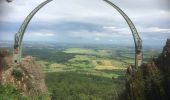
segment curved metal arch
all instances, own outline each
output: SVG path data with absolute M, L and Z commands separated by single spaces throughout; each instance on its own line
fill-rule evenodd
M 53 0 L 48 0 L 42 3 L 31 12 L 26 18 L 22 24 L 17 34 L 19 34 L 21 38 L 19 42 L 21 44 L 25 31 L 29 23 L 35 14 L 44 6 L 48 3 L 52 1 Z
M 21 62 L 21 50 L 22 42 L 24 34 L 25 31 L 30 21 L 35 14 L 44 6 L 48 3 L 52 1 L 53 0 L 48 0 L 42 3 L 33 10 L 27 17 L 22 24 L 18 32 L 18 33 L 15 34 L 15 38 L 14 51 L 14 55 L 13 53 L 14 59 L 14 63 L 16 64 Z M 103 0 L 106 2 L 116 9 L 124 18 L 128 24 L 130 28 L 131 29 L 135 44 L 135 66 L 137 67 L 141 65 L 142 63 L 143 58 L 142 47 L 142 41 L 137 31 L 137 30 L 132 22 L 128 16 L 117 6 L 111 2 L 107 0 Z
M 21 62 L 21 58 L 22 48 L 22 42 L 25 31 L 29 23 L 35 14 L 44 6 L 48 3 L 52 1 L 53 0 L 47 0 L 45 1 L 35 8 L 26 18 L 22 24 L 18 32 L 18 33 L 15 34 L 15 41 L 14 45 L 13 58 L 13 62 L 16 64 Z
M 117 6 L 108 0 L 102 0 L 109 4 L 117 10 L 123 17 L 126 21 L 131 30 L 134 40 L 135 46 L 135 67 L 137 68 L 139 65 L 140 67 L 143 62 L 143 58 L 142 45 L 142 41 L 135 26 L 128 16 Z

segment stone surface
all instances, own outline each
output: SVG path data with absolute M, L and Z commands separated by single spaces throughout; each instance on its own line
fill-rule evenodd
M 48 94 L 48 90 L 45 84 L 45 77 L 43 72 L 43 68 L 34 58 L 30 56 L 23 58 L 21 64 L 14 66 L 12 63 L 12 56 L 5 51 L 4 50 L 0 52 L 0 83 L 6 85 L 8 84 L 13 86 L 17 88 L 16 89 L 20 91 L 25 95 L 34 97 L 34 96 L 46 94 L 46 95 Z
M 131 68 L 128 68 L 127 72 L 126 89 L 124 93 L 121 95 L 124 95 L 125 98 L 120 98 L 120 100 L 125 100 L 123 99 L 130 100 L 170 100 L 170 39 L 167 39 L 167 41 L 164 47 L 162 52 L 158 58 L 154 59 L 146 64 L 143 64 L 133 75 L 131 72 Z

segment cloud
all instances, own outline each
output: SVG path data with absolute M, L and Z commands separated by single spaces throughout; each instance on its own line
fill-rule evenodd
M 50 37 L 56 35 L 52 33 L 48 33 L 36 32 L 32 32 L 34 33 L 29 33 L 29 35 L 35 36 L 48 37 Z
M 104 26 L 103 29 L 105 29 L 107 31 L 117 34 L 125 35 L 129 35 L 132 34 L 129 27 L 125 28 L 118 27 L 112 26 Z
M 170 28 L 166 28 L 154 27 L 143 27 L 139 26 L 137 30 L 140 32 L 145 32 L 158 33 L 156 32 L 163 33 L 170 33 Z M 121 34 L 131 34 L 130 29 L 131 28 L 121 28 L 113 26 L 104 26 L 106 27 L 102 27 L 105 29 L 109 31 L 110 31 Z
M 145 32 L 158 33 L 170 33 L 170 27 L 169 29 L 156 27 L 151 27 L 149 28 L 143 28 L 139 29 L 142 31 L 140 32 Z
M 97 41 L 102 40 L 100 38 L 96 37 L 95 40 Z
M 109 40 L 111 42 L 114 40 Z
M 101 0 L 94 0 L 89 2 L 88 0 L 87 1 L 81 0 L 74 0 L 60 1 L 56 1 L 56 0 L 51 2 L 41 9 L 36 15 L 33 19 L 33 22 L 46 22 L 55 23 L 63 21 L 70 21 L 70 20 L 74 21 L 94 23 L 101 24 L 105 23 L 118 22 L 115 20 L 119 20 L 121 17 L 119 13 L 107 4 Z M 156 3 L 154 0 L 141 0 L 137 2 L 133 0 L 128 0 L 128 2 L 123 0 L 118 1 L 112 1 L 114 2 L 128 14 L 133 20 L 142 22 L 141 19 L 150 19 L 152 16 L 155 20 L 156 18 L 163 19 L 170 15 L 169 14 L 169 10 L 165 9 L 161 9 L 161 7 L 158 11 L 158 6 L 154 7 L 162 0 L 158 0 Z M 18 1 L 20 0 L 15 0 L 14 2 L 10 4 L 6 3 L 0 5 L 0 7 L 6 9 L 5 12 L 4 16 L 0 16 L 1 18 L 0 22 L 1 21 L 16 22 L 21 22 L 36 6 L 40 4 L 43 0 L 30 1 L 26 0 Z M 146 6 L 144 8 L 143 4 L 144 5 Z M 147 2 L 152 2 L 150 3 Z
M 59 0 L 54 0 L 48 4 L 39 11 L 33 18 L 27 29 L 26 34 L 26 39 L 31 40 L 34 36 L 34 40 L 43 39 L 47 37 L 51 40 L 58 40 L 62 41 L 67 40 L 73 41 L 74 40 L 80 41 L 84 40 L 85 41 L 92 40 L 98 42 L 98 38 L 101 41 L 113 42 L 126 40 L 133 40 L 131 32 L 126 22 L 123 18 L 117 11 L 107 4 L 101 0 L 69 0 L 65 1 Z M 147 37 L 153 37 L 157 40 L 166 40 L 166 38 L 170 33 L 170 9 L 168 0 L 137 0 L 139 1 L 133 0 L 110 0 L 117 5 L 128 15 L 135 25 L 141 36 L 143 38 L 148 41 Z M 11 3 L 4 2 L 0 4 L 0 20 L 0 36 L 7 38 L 13 39 L 15 33 L 18 31 L 19 27 L 28 14 L 38 5 L 45 0 L 15 0 Z
M 44 29 L 37 31 L 29 31 L 25 34 L 33 37 L 35 36 L 42 37 L 52 37 L 56 35 L 57 34 L 53 31 L 51 31 Z

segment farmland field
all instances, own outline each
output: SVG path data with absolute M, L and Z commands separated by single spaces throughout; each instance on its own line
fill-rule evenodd
M 91 45 L 79 44 L 49 44 L 51 43 L 45 45 L 40 43 L 39 45 L 28 43 L 23 45 L 23 57 L 27 56 L 31 56 L 35 57 L 38 62 L 43 66 L 44 72 L 46 76 L 45 80 L 49 90 L 49 92 L 53 100 L 67 100 L 116 100 L 118 96 L 125 88 L 125 81 L 126 75 L 125 77 L 127 67 L 134 64 L 134 47 L 129 47 L 109 45 L 99 45 L 95 44 Z M 160 50 L 152 49 L 144 49 L 144 57 L 145 63 L 149 59 L 159 54 Z M 8 48 L 9 50 L 12 49 Z

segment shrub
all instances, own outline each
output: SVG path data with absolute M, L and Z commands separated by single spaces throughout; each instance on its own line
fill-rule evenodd
M 18 68 L 14 68 L 16 69 L 13 69 L 12 74 L 15 78 L 15 79 L 20 80 L 21 80 L 21 79 L 23 76 L 22 70 Z

